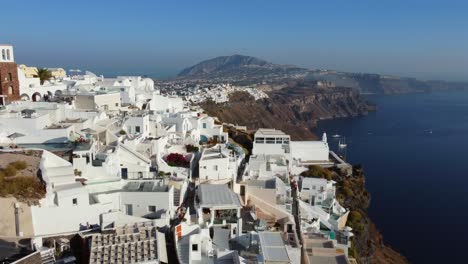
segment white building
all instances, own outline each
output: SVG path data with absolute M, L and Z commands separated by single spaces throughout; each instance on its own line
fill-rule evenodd
M 173 96 L 165 96 L 161 95 L 158 91 L 156 91 L 152 93 L 152 97 L 148 105 L 149 109 L 150 110 L 161 113 L 174 113 L 182 111 L 184 107 L 184 104 L 182 98 Z
M 203 116 L 197 120 L 193 121 L 194 127 L 198 128 L 200 132 L 200 140 L 203 142 L 207 142 L 211 139 L 221 143 L 227 142 L 228 138 L 228 134 L 227 132 L 223 132 L 223 127 L 224 126 L 215 124 L 214 118 L 209 116 Z
M 199 162 L 199 177 L 200 181 L 212 181 L 212 183 L 218 181 L 236 181 L 237 173 L 237 157 L 222 145 L 218 145 L 208 149 L 204 149 Z
M 87 110 L 96 110 L 113 111 L 117 111 L 121 109 L 121 101 L 120 92 L 114 91 L 116 92 L 96 93 L 81 93 L 76 95 L 74 104 L 76 109 Z
M 312 205 L 321 205 L 326 203 L 331 204 L 331 200 L 335 199 L 335 181 L 328 181 L 327 179 L 319 178 L 307 178 L 303 177 L 301 183 L 300 197 L 303 201 L 308 202 Z
M 239 230 L 242 230 L 242 220 L 240 217 L 241 203 L 238 195 L 228 188 L 227 185 L 221 184 L 220 185 L 214 184 L 199 184 L 196 196 L 198 202 L 195 206 L 197 211 L 198 221 L 199 225 L 211 226 L 216 225 L 229 227 L 233 234 L 239 234 Z
M 139 112 L 139 113 L 130 114 L 125 120 L 123 126 L 125 131 L 129 134 L 135 136 L 141 136 L 145 137 L 149 136 L 150 132 L 150 125 L 151 125 L 149 116 L 148 114 L 143 112 Z
M 261 155 L 259 154 L 270 155 L 277 154 L 289 156 L 290 152 L 290 136 L 279 130 L 262 128 L 258 129 L 254 136 L 254 139 L 252 153 L 254 155 Z
M 89 162 L 86 170 L 80 171 L 79 178 L 84 180 L 88 185 L 83 185 L 80 181 L 76 181 L 76 166 L 80 158 L 75 158 L 73 165 L 49 152 L 44 151 L 41 163 L 41 169 L 43 178 L 47 185 L 47 193 L 45 198 L 40 201 L 40 205 L 32 207 L 32 219 L 35 232 L 35 236 L 44 236 L 77 231 L 87 226 L 113 222 L 123 223 L 139 221 L 147 221 L 144 219 L 157 219 L 156 225 L 166 225 L 174 211 L 174 193 L 173 188 L 168 186 L 166 180 L 147 178 L 147 174 L 132 173 L 128 172 L 127 179 L 122 179 L 119 174 L 107 174 L 112 171 L 107 169 L 107 166 Z M 59 225 L 51 225 L 50 218 L 52 214 Z M 103 217 L 112 211 L 111 215 Z
M 296 161 L 298 165 L 303 165 L 303 166 L 321 163 L 327 163 L 329 160 L 329 154 L 330 150 L 328 145 L 327 138 L 326 134 L 324 133 L 321 141 L 290 141 L 292 159 Z

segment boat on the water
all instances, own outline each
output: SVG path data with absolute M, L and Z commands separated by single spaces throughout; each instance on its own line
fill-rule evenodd
M 336 134 L 332 135 L 332 138 L 338 138 L 341 136 L 339 134 Z
M 347 146 L 345 139 L 345 137 L 341 138 L 343 139 L 340 139 L 338 146 L 341 148 L 346 148 Z

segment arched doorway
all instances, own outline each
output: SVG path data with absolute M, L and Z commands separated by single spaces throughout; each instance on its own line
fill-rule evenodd
M 41 98 L 42 98 L 40 93 L 37 92 L 33 94 L 32 97 L 32 101 L 36 102 L 41 100 Z
M 29 95 L 27 94 L 22 94 L 20 97 L 22 101 L 29 101 L 30 99 Z

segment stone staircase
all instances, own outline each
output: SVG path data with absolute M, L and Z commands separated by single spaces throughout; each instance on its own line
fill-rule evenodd
M 174 206 L 176 207 L 180 206 L 180 197 L 181 193 L 180 189 L 178 189 L 174 188 L 174 192 L 173 201 Z
M 55 263 L 55 258 L 54 249 L 49 249 L 40 252 L 42 264 L 51 264 Z

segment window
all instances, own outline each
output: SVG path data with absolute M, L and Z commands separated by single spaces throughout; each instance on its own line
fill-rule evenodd
M 13 86 L 9 86 L 8 89 L 8 94 L 11 95 L 13 94 Z
M 118 107 L 119 105 L 119 103 L 115 103 L 115 106 Z
M 275 138 L 266 138 L 266 143 L 269 144 L 275 144 Z
M 203 123 L 203 128 L 206 129 L 207 127 L 206 123 Z
M 6 60 L 6 58 L 5 49 L 2 49 L 2 60 Z
M 9 81 L 12 81 L 13 80 L 12 75 L 11 73 L 8 73 L 9 79 Z
M 262 137 L 257 137 L 259 138 L 255 138 L 255 143 L 264 143 L 264 138 Z
M 198 251 L 198 244 L 192 244 L 192 251 Z
M 304 187 L 303 190 L 305 191 L 306 190 L 310 190 L 310 188 L 306 187 L 308 188 Z
M 282 138 L 276 138 L 276 144 L 282 144 Z
M 314 186 L 313 184 L 312 189 L 315 190 L 316 188 L 315 184 Z
M 7 53 L 7 60 L 8 60 L 12 59 L 10 57 L 10 51 L 8 48 Z
M 156 211 L 156 206 L 148 206 L 148 212 L 151 213 L 155 213 Z
M 218 165 L 214 165 L 213 168 L 216 172 L 218 169 Z
M 77 198 L 73 198 L 72 201 L 73 205 L 77 205 L 78 203 Z
M 140 133 L 140 126 L 135 126 L 135 129 L 136 133 Z

